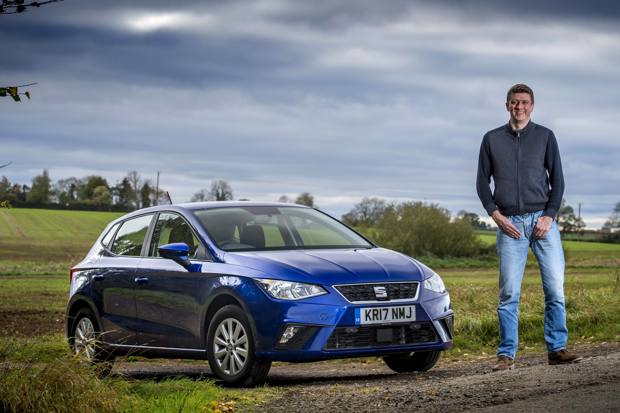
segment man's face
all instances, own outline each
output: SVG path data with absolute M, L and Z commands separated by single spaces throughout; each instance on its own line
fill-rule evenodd
M 506 105 L 507 110 L 510 114 L 513 123 L 523 124 L 529 121 L 531 113 L 533 109 L 534 105 L 529 94 L 527 93 L 512 93 L 510 98 Z

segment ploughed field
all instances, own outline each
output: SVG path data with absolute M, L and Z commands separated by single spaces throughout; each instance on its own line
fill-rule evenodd
M 42 370 L 48 374 L 57 367 L 60 381 L 64 383 L 61 372 L 73 371 L 62 363 L 70 363 L 64 338 L 64 312 L 69 289 L 68 268 L 79 261 L 108 222 L 118 217 L 119 213 L 25 209 L 0 209 L 0 369 L 15 362 L 18 367 L 23 363 L 48 366 Z M 384 368 L 377 359 L 334 361 L 303 366 L 276 365 L 267 388 L 241 391 L 215 387 L 204 362 L 149 361 L 130 357 L 116 368 L 117 372 L 129 375 L 130 380 L 115 378 L 100 381 L 88 388 L 96 393 L 109 392 L 119 409 L 98 406 L 99 411 L 147 411 L 147 406 L 157 406 L 153 411 L 209 411 L 231 409 L 246 410 L 261 406 L 278 412 L 281 405 L 272 401 L 291 398 L 288 390 L 279 388 L 289 382 L 300 384 L 320 380 L 333 384 L 343 380 L 343 388 L 359 381 L 367 384 L 349 389 L 354 393 L 360 391 L 371 401 L 386 396 L 384 382 L 375 382 L 372 370 Z M 567 260 L 565 287 L 570 344 L 585 348 L 603 348 L 590 354 L 598 357 L 617 350 L 620 337 L 620 244 L 568 241 L 564 243 Z M 452 363 L 478 363 L 475 374 L 483 373 L 486 365 L 492 361 L 497 339 L 497 271 L 493 262 L 477 266 L 481 259 L 473 257 L 470 263 L 462 260 L 433 260 L 433 268 L 442 276 L 451 296 L 455 315 L 455 347 L 446 353 L 439 367 L 439 374 L 450 374 Z M 537 266 L 532 256 L 524 276 L 520 317 L 520 341 L 522 354 L 544 353 L 542 332 L 543 301 L 542 288 Z M 298 404 L 288 411 L 301 411 L 311 403 L 315 392 L 327 394 L 319 384 L 306 390 L 290 389 L 307 404 Z M 36 369 L 29 369 L 9 381 L 9 375 L 0 380 L 0 402 L 5 390 L 12 388 Z M 403 388 L 402 394 L 410 394 L 405 387 L 407 381 L 391 378 L 396 389 Z M 493 234 L 480 234 L 481 239 L 488 244 L 495 243 Z M 413 401 L 402 399 L 399 408 L 414 407 Z M 425 375 L 411 375 L 410 380 L 422 381 Z M 92 374 L 77 367 L 77 374 Z M 612 364 L 618 365 L 617 356 L 612 356 Z M 388 401 L 381 409 L 390 411 Z M 360 373 L 359 368 L 368 369 L 368 374 Z M 543 380 L 556 380 L 552 374 Z M 393 376 L 382 370 L 379 375 Z M 617 386 L 617 376 L 610 381 Z M 452 411 L 461 405 L 454 403 Z M 350 401 L 358 400 L 352 395 Z

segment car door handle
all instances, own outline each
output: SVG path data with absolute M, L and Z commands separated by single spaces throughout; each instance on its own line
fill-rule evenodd
M 97 274 L 99 275 L 94 275 L 93 278 L 94 281 L 101 281 L 105 279 L 105 276 L 103 275 Z
M 136 277 L 134 280 L 135 283 L 140 284 L 145 284 L 149 282 L 149 278 L 147 277 Z

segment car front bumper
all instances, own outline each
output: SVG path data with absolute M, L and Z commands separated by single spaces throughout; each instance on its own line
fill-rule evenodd
M 432 293 L 413 302 L 358 304 L 354 304 L 342 301 L 332 305 L 327 297 L 318 297 L 310 302 L 273 300 L 265 297 L 256 309 L 249 308 L 250 313 L 262 315 L 254 318 L 257 346 L 257 356 L 276 361 L 301 362 L 338 358 L 374 356 L 420 351 L 433 351 L 449 349 L 452 345 L 454 313 L 451 309 L 449 295 Z M 380 307 L 403 305 L 415 305 L 416 313 L 415 321 L 366 325 L 356 324 L 355 315 L 356 308 Z M 297 332 L 286 344 L 280 341 L 285 330 L 290 326 L 299 327 Z

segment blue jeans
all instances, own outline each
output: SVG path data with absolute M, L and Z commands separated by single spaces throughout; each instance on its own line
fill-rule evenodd
M 500 343 L 498 348 L 497 355 L 503 355 L 514 358 L 518 347 L 518 309 L 521 285 L 527 259 L 528 249 L 531 248 L 539 264 L 545 300 L 544 325 L 544 337 L 548 351 L 557 351 L 566 347 L 568 336 L 563 288 L 564 276 L 564 256 L 559 232 L 555 219 L 550 230 L 543 239 L 534 239 L 533 232 L 538 218 L 542 215 L 543 211 L 508 217 L 521 233 L 521 237 L 517 239 L 512 238 L 498 229 L 496 246 L 500 261 L 499 292 L 499 301 L 498 312 L 500 331 Z

